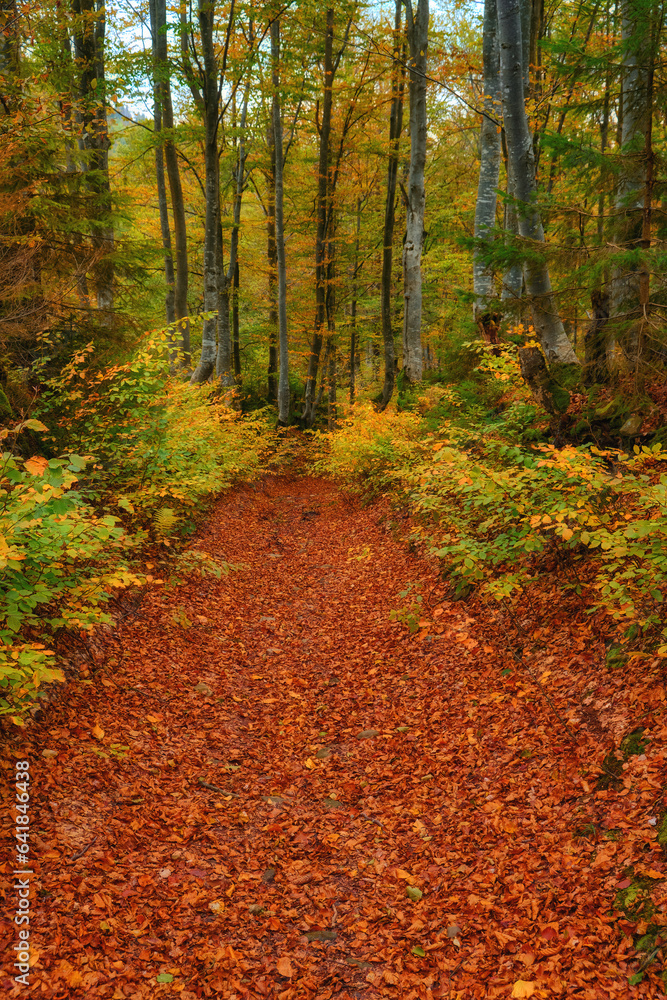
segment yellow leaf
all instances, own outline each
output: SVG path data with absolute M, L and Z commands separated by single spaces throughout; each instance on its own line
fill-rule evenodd
M 313 759 L 309 757 L 309 758 L 306 759 L 305 763 L 305 767 L 310 770 L 315 769 L 317 766 Z
M 103 729 L 97 724 L 92 728 L 91 732 L 94 737 L 99 740 L 103 739 L 105 734 Z
M 291 978 L 295 975 L 288 956 L 282 956 L 277 963 L 277 970 L 282 977 Z
M 34 456 L 24 462 L 25 469 L 32 475 L 40 477 L 48 466 L 48 460 L 40 456 Z
M 519 980 L 514 984 L 513 991 L 511 995 L 512 998 L 528 998 L 533 996 L 535 992 L 535 983 L 531 981 L 527 981 Z
M 405 870 L 398 868 L 396 871 L 397 877 L 411 882 L 414 881 L 413 877 L 410 873 Z
M 562 538 L 566 541 L 573 537 L 573 531 L 569 528 L 564 528 L 562 534 Z

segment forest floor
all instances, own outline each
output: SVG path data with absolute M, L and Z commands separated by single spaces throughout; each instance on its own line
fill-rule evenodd
M 656 909 L 651 923 L 663 923 L 667 864 L 655 837 L 662 805 L 667 729 L 658 661 L 641 661 L 632 674 L 604 668 L 605 648 L 588 623 L 551 603 L 541 609 L 542 639 L 523 661 L 513 659 L 509 629 L 498 610 L 451 600 L 436 566 L 397 538 L 387 505 L 364 506 L 330 482 L 297 473 L 237 487 L 220 499 L 193 545 L 236 568 L 220 579 L 192 575 L 154 587 L 109 639 L 104 661 L 78 677 L 6 751 L 5 776 L 13 775 L 13 754 L 31 761 L 32 996 L 55 998 L 347 998 L 659 997 L 658 977 L 627 986 L 639 963 L 631 939 L 649 923 L 613 908 L 617 892 L 636 885 L 635 898 Z M 28 995 L 11 970 L 15 902 L 10 863 L 5 865 L 4 975 L 0 991 L 7 998 Z M 605 790 L 604 756 L 638 725 L 646 740 Z M 406 626 L 413 593 L 424 597 L 413 633 Z

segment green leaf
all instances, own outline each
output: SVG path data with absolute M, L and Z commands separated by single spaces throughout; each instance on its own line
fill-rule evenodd
M 161 973 L 156 976 L 156 981 L 159 983 L 168 983 L 173 982 L 174 978 L 173 974 L 167 973 Z
M 414 946 L 411 950 L 411 954 L 417 957 L 425 957 L 425 953 L 424 949 L 420 946 Z
M 406 894 L 412 901 L 417 902 L 422 898 L 423 894 L 421 890 L 417 887 L 408 885 L 406 888 Z
M 638 972 L 628 977 L 628 981 L 629 985 L 636 985 L 642 982 L 644 978 L 644 972 Z

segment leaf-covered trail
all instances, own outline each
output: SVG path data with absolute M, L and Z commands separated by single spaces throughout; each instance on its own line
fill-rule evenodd
M 435 569 L 393 538 L 378 510 L 365 509 L 326 481 L 272 476 L 223 496 L 195 545 L 238 567 L 220 580 L 191 576 L 175 589 L 154 588 L 135 619 L 120 625 L 123 655 L 90 678 L 78 681 L 13 748 L 33 761 L 32 846 L 38 871 L 33 943 L 41 950 L 32 974 L 34 994 L 45 997 L 318 998 L 465 998 L 658 996 L 657 979 L 628 990 L 627 976 L 635 970 L 629 924 L 609 907 L 628 863 L 643 859 L 657 901 L 663 864 L 648 817 L 657 812 L 663 756 L 632 757 L 624 788 L 595 792 L 601 757 L 634 720 L 625 684 L 613 674 L 600 680 L 600 651 L 552 623 L 551 645 L 532 663 L 577 734 L 572 742 L 529 675 L 507 661 L 506 638 L 490 613 L 473 621 L 465 604 L 448 602 Z M 412 600 L 399 595 L 410 583 L 423 597 L 423 627 L 414 636 L 389 614 Z M 664 751 L 661 698 L 644 724 Z M 6 977 L 0 987 L 8 998 L 26 992 Z M 10 949 L 15 929 L 4 922 L 3 939 Z M 574 838 L 587 821 L 594 833 Z

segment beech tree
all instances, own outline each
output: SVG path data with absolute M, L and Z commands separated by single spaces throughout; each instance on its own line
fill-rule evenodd
M 664 4 L 651 1 L 623 0 L 621 7 L 622 82 L 619 111 L 620 135 L 620 167 L 615 198 L 616 218 L 612 233 L 616 243 L 623 252 L 616 260 L 610 282 L 607 362 L 611 370 L 628 365 L 635 367 L 640 363 L 649 305 L 648 270 L 637 261 L 637 250 L 651 246 L 651 206 L 653 183 L 652 123 L 653 115 L 653 86 L 657 45 L 664 18 Z
M 524 94 L 524 74 L 520 0 L 497 0 L 498 6 L 503 115 L 507 142 L 509 168 L 514 176 L 514 185 L 518 206 L 520 236 L 528 243 L 529 254 L 524 265 L 526 291 L 529 296 L 534 328 L 548 363 L 578 366 L 579 362 L 565 332 L 552 291 L 548 267 L 544 253 L 545 236 L 536 196 L 535 159 L 533 138 L 528 126 Z M 535 366 L 540 364 L 535 350 L 523 354 L 522 360 L 525 374 L 528 380 L 536 384 Z
M 112 201 L 109 173 L 108 153 L 110 145 L 107 118 L 105 66 L 105 47 L 106 13 L 103 0 L 72 0 L 74 57 L 78 81 L 78 91 L 75 116 L 80 128 L 79 145 L 85 155 L 84 164 L 86 183 L 91 196 L 90 220 L 92 245 L 97 257 L 95 268 L 95 281 L 97 305 L 101 322 L 106 325 L 111 323 L 114 301 L 114 268 L 113 264 L 114 236 L 112 221 Z
M 402 38 L 402 0 L 396 0 L 393 45 L 392 70 L 392 90 L 390 110 L 389 144 L 383 238 L 381 293 L 382 332 L 384 355 L 384 381 L 378 405 L 382 411 L 388 404 L 394 391 L 395 373 L 395 352 L 392 307 L 393 252 L 397 185 L 399 162 L 399 146 L 402 128 L 405 72 L 405 48 Z M 351 371 L 354 363 L 351 359 Z
M 286 426 L 289 422 L 290 400 L 287 313 L 287 290 L 284 227 L 283 196 L 283 144 L 282 119 L 280 101 L 280 20 L 277 16 L 271 23 L 272 82 L 273 86 L 272 111 L 273 191 L 274 231 L 273 235 L 277 273 L 278 335 L 279 354 L 277 399 L 279 424 Z
M 480 243 L 489 242 L 491 232 L 496 222 L 497 192 L 499 180 L 501 156 L 501 132 L 499 120 L 502 114 L 498 36 L 498 20 L 496 0 L 485 0 L 483 27 L 483 83 L 484 91 L 480 138 L 480 167 L 476 207 L 474 236 Z M 498 340 L 497 328 L 500 317 L 491 310 L 491 301 L 495 296 L 493 269 L 485 258 L 484 249 L 479 243 L 475 251 L 473 268 L 474 304 L 474 317 L 485 340 L 494 344 Z
M 158 138 L 155 149 L 156 178 L 163 245 L 165 249 L 165 275 L 167 291 L 165 304 L 167 323 L 177 325 L 183 364 L 187 367 L 190 361 L 190 328 L 187 302 L 189 273 L 185 208 L 177 152 L 174 140 L 174 119 L 171 89 L 171 70 L 168 55 L 166 0 L 150 0 L 150 14 L 153 61 L 154 111 L 154 130 Z M 174 246 L 172 246 L 165 177 L 165 163 L 172 207 L 174 235 Z
M 415 11 L 411 0 L 406 0 L 406 25 L 409 50 L 410 156 L 410 166 L 406 204 L 406 233 L 403 251 L 404 283 L 403 358 L 403 372 L 407 383 L 421 381 L 423 366 L 421 336 L 422 310 L 422 283 L 421 262 L 424 233 L 425 192 L 424 177 L 427 141 L 427 109 L 426 105 L 429 10 L 428 0 L 418 0 Z

